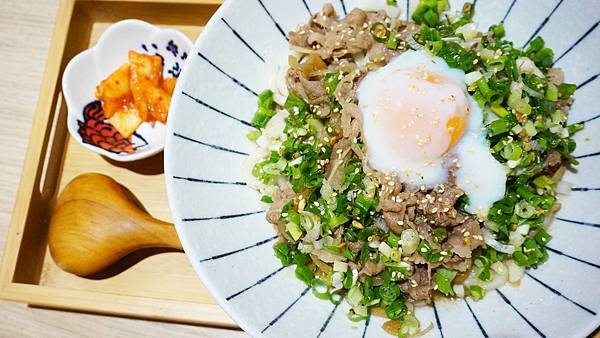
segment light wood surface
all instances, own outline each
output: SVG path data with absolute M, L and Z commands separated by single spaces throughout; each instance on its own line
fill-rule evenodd
M 58 0 L 2 0 L 0 4 L 0 66 L 3 76 L 0 86 L 0 144 L 3 148 L 0 158 L 0 251 L 4 251 L 4 243 L 12 209 L 15 202 L 15 195 L 21 172 L 22 165 L 32 124 L 32 118 L 38 97 L 39 89 L 48 54 L 50 39 L 54 26 Z M 35 337 L 108 336 L 162 336 L 231 337 L 245 337 L 244 333 L 238 331 L 146 321 L 32 308 L 22 304 L 0 301 L 0 337 Z

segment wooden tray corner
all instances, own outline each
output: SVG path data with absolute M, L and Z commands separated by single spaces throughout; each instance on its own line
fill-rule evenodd
M 142 318 L 229 327 L 237 327 L 218 305 L 198 279 L 184 254 L 180 252 L 150 252 L 129 256 L 105 274 L 103 278 L 91 279 L 81 278 L 61 270 L 50 257 L 47 244 L 47 221 L 57 194 L 73 177 L 85 172 L 98 172 L 106 174 L 123 183 L 135 194 L 153 216 L 165 220 L 170 219 L 164 184 L 162 154 L 140 162 L 125 164 L 113 162 L 87 150 L 70 138 L 66 126 L 66 107 L 60 92 L 61 75 L 67 63 L 74 55 L 94 45 L 102 32 L 112 23 L 128 18 L 138 18 L 160 26 L 178 29 L 194 40 L 223 0 L 163 0 L 147 1 L 61 0 L 56 25 L 51 44 L 25 161 L 7 238 L 0 274 L 0 298 L 22 302 L 37 306 Z

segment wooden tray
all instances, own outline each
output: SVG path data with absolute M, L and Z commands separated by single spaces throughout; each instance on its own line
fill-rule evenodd
M 217 304 L 195 274 L 185 255 L 180 252 L 147 252 L 142 255 L 130 256 L 100 279 L 85 279 L 64 272 L 53 262 L 47 247 L 47 220 L 57 194 L 76 175 L 86 172 L 99 172 L 107 174 L 124 184 L 136 195 L 153 216 L 165 220 L 171 220 L 164 186 L 162 154 L 137 163 L 123 164 L 108 160 L 84 148 L 69 137 L 66 126 L 66 106 L 60 92 L 61 76 L 65 66 L 74 55 L 95 44 L 101 33 L 112 23 L 127 18 L 137 18 L 162 26 L 178 29 L 194 40 L 222 1 L 218 0 L 99 1 L 63 0 L 60 5 L 27 153 L 14 208 L 0 274 L 0 298 L 27 303 L 31 305 L 116 315 L 230 327 L 237 326 Z

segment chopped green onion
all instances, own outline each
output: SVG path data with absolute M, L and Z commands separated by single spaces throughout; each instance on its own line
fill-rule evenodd
M 290 222 L 286 224 L 286 230 L 292 237 L 294 241 L 298 241 L 302 235 L 302 231 L 298 225 L 298 224 Z
M 434 228 L 431 232 L 433 240 L 437 243 L 440 243 L 447 238 L 447 232 L 446 228 L 440 227 L 438 228 Z
M 470 19 L 473 17 L 475 10 L 473 3 L 465 2 L 463 5 L 462 10 L 463 14 L 466 18 Z
M 431 54 L 436 56 L 443 47 L 443 41 L 428 41 L 425 45 L 425 50 Z
M 251 122 L 254 127 L 260 128 L 264 128 L 271 117 L 277 113 L 273 108 L 273 98 L 274 94 L 269 88 L 261 93 L 258 97 L 258 109 L 255 114 Z
M 347 296 L 346 294 L 346 299 L 349 304 L 353 307 L 358 306 L 361 302 L 363 298 L 363 294 L 361 292 L 359 284 L 356 284 L 349 290 Z
M 379 298 L 383 301 L 387 303 L 391 303 L 395 301 L 401 294 L 402 293 L 399 286 L 393 283 L 389 283 L 391 284 L 385 284 L 381 286 L 378 288 L 378 292 Z
M 387 48 L 394 50 L 398 48 L 398 42 L 397 38 L 394 34 L 390 34 L 387 40 L 386 44 Z
M 437 268 L 435 274 L 435 285 L 437 286 L 437 290 L 447 296 L 455 294 L 452 287 L 452 282 L 457 273 L 453 271 L 443 268 Z
M 558 91 L 558 87 L 551 83 L 549 83 L 546 89 L 545 96 L 546 99 L 553 102 L 558 100 L 559 93 Z
M 487 82 L 484 77 L 481 78 L 476 81 L 476 83 L 477 87 L 482 94 L 486 99 L 490 99 L 488 98 L 491 97 L 492 93 L 491 89 L 489 87 Z
M 257 142 L 256 141 L 262 134 L 260 130 L 256 129 L 251 131 L 246 134 L 247 139 L 253 142 Z
M 367 307 L 365 306 L 360 305 L 350 309 L 350 310 L 347 315 L 347 318 L 353 322 L 357 322 L 362 321 L 368 318 L 368 314 Z
M 499 117 L 504 117 L 510 114 L 508 110 L 499 104 L 495 103 L 496 104 L 492 104 L 490 108 L 493 113 Z
M 492 32 L 494 38 L 497 39 L 501 39 L 505 34 L 505 30 L 503 24 L 498 24 L 496 25 L 492 25 L 489 29 L 490 32 Z
M 481 300 L 485 295 L 486 290 L 481 287 L 482 286 L 474 285 L 470 285 L 469 288 L 470 293 L 475 300 Z
M 501 156 L 507 160 L 511 161 L 515 161 L 521 158 L 521 157 L 523 153 L 523 148 L 516 142 L 512 142 L 508 144 L 503 148 L 501 155 Z
M 402 252 L 408 254 L 412 254 L 417 248 L 419 244 L 419 236 L 417 231 L 413 229 L 405 229 L 401 234 L 401 238 Z
M 263 195 L 260 200 L 265 203 L 273 203 L 273 201 L 271 197 L 272 196 L 264 195 Z
M 558 97 L 561 99 L 568 99 L 572 96 L 575 91 L 577 86 L 574 84 L 563 83 L 558 86 Z
M 275 252 L 275 256 L 280 260 L 283 266 L 287 266 L 292 264 L 293 260 L 292 255 L 292 250 L 289 243 L 285 242 L 281 242 L 273 247 Z
M 556 183 L 556 182 L 552 180 L 552 179 L 545 175 L 542 175 L 537 177 L 533 180 L 533 184 L 538 188 L 547 190 L 551 190 L 555 187 Z
M 331 295 L 328 289 L 328 286 L 322 281 L 317 278 L 315 278 L 312 283 L 312 291 L 315 296 L 320 299 L 325 300 L 329 300 L 331 299 Z
M 420 323 L 418 319 L 412 313 L 408 313 L 404 318 L 400 326 L 398 333 L 398 337 L 401 338 L 412 337 L 419 333 Z
M 373 37 L 377 42 L 381 42 L 383 43 L 387 42 L 389 34 L 391 33 L 389 31 L 383 22 L 376 22 L 372 24 L 370 28 L 370 32 Z
M 408 311 L 403 299 L 394 302 L 385 308 L 386 314 L 390 319 L 395 320 L 403 320 L 407 312 Z
M 505 117 L 494 121 L 490 123 L 487 127 L 488 133 L 490 137 L 491 137 L 505 133 L 512 129 L 516 123 L 510 120 Z
M 583 123 L 579 123 L 577 124 L 573 124 L 568 126 L 568 132 L 570 136 L 571 136 L 580 131 L 584 129 L 584 125 Z
M 534 238 L 538 243 L 542 245 L 546 245 L 552 238 L 552 237 L 544 228 L 540 229 L 534 237 Z
M 388 242 L 389 246 L 395 249 L 397 249 L 399 246 L 400 245 L 401 237 L 392 232 L 390 232 L 387 239 L 387 244 Z

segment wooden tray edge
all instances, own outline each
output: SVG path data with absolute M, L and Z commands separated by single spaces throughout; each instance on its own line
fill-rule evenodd
M 163 299 L 110 294 L 103 294 L 99 298 L 97 292 L 93 292 L 74 290 L 68 290 L 28 284 L 14 283 L 3 289 L 1 295 L 3 299 L 24 302 L 34 306 L 108 315 L 183 323 L 239 329 L 236 323 L 227 316 L 218 305 L 204 304 L 200 312 L 197 303 L 191 302 L 171 301 Z M 114 304 L 120 304 L 119 308 L 116 312 Z
M 60 86 L 61 74 L 67 62 L 65 55 L 68 48 L 67 43 L 71 20 L 63 20 L 72 17 L 76 2 L 86 2 L 86 0 L 60 0 L 43 77 L 41 83 L 30 136 L 7 233 L 0 271 L 0 299 L 26 303 L 33 306 L 117 316 L 240 329 L 236 323 L 226 315 L 217 304 L 204 304 L 200 309 L 195 302 L 185 302 L 155 298 L 56 288 L 35 284 L 16 283 L 15 278 L 20 249 L 23 243 L 23 235 L 31 212 L 40 212 L 41 208 L 46 202 L 40 190 L 46 154 L 49 146 L 49 140 L 54 123 L 57 102 L 60 98 Z M 131 2 L 220 5 L 224 0 L 125 0 Z M 43 214 L 39 217 L 43 219 L 47 216 Z M 113 0 L 94 0 L 100 2 Z M 120 304 L 115 311 L 115 304 Z
M 66 22 L 60 18 L 70 17 L 74 8 L 75 0 L 61 0 L 58 7 L 56 23 L 49 49 L 48 58 L 40 87 L 40 92 L 33 120 L 32 129 L 20 179 L 6 239 L 2 264 L 0 268 L 0 297 L 4 296 L 2 291 L 12 284 L 17 262 L 19 249 L 22 241 L 27 218 L 33 204 L 40 205 L 42 197 L 38 188 L 41 180 L 43 165 L 54 115 L 54 107 L 58 98 L 58 90 L 60 75 L 63 66 L 63 58 L 69 27 L 70 21 Z

